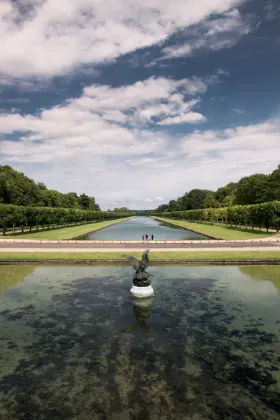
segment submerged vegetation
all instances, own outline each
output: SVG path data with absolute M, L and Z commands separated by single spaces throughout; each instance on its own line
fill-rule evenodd
M 278 292 L 269 281 L 254 282 L 240 272 L 238 267 L 188 267 L 168 267 L 150 268 L 157 296 L 145 306 L 137 306 L 128 297 L 131 280 L 130 267 L 107 267 L 105 272 L 98 267 L 38 267 L 12 288 L 6 289 L 0 297 L 0 313 L 3 335 L 0 346 L 1 355 L 0 396 L 0 418 L 18 420 L 74 419 L 78 420 L 115 418 L 160 419 L 255 419 L 278 420 L 280 411 L 279 339 L 280 335 Z

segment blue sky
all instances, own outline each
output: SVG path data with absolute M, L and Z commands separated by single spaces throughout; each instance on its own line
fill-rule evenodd
M 280 5 L 277 0 L 151 0 L 142 4 L 135 0 L 43 0 L 2 0 L 0 4 L 0 150 L 1 164 L 8 164 L 49 187 L 64 192 L 74 191 L 94 196 L 103 209 L 124 206 L 132 208 L 153 208 L 194 188 L 215 189 L 239 178 L 257 172 L 269 173 L 279 164 L 280 136 Z

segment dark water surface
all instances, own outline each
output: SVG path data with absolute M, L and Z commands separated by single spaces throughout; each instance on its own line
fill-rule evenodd
M 131 267 L 109 266 L 80 267 L 60 266 L 0 266 L 0 373 L 0 418 L 4 420 L 46 420 L 153 419 L 170 420 L 245 419 L 280 419 L 280 268 L 275 266 L 217 266 L 172 266 L 148 267 L 156 297 L 141 306 L 135 306 L 128 298 L 133 272 Z
M 154 235 L 154 240 L 177 240 L 200 239 L 204 239 L 205 236 L 194 232 L 160 222 L 150 217 L 137 216 L 126 221 L 116 224 L 95 232 L 93 232 L 87 235 L 83 236 L 83 239 L 90 240 L 142 240 L 142 234 Z

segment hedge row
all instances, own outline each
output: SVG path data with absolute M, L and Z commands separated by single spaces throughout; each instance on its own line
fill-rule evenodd
M 228 225 L 243 226 L 250 226 L 253 230 L 255 226 L 260 228 L 264 227 L 268 230 L 270 228 L 275 228 L 279 233 L 280 221 L 280 201 L 275 201 L 266 203 L 251 205 L 239 205 L 221 208 L 210 208 L 194 210 L 178 211 L 156 213 L 152 213 L 157 216 L 198 222 L 223 223 Z
M 129 216 L 127 213 L 122 213 L 108 212 L 84 210 L 69 208 L 32 207 L 11 205 L 5 204 L 0 204 L 0 225 L 4 236 L 7 229 L 10 228 L 20 227 L 23 233 L 25 227 L 29 227 L 30 232 L 33 226 L 37 228 L 42 225 L 43 229 L 46 225 L 49 229 L 50 225 L 61 226 L 69 226 L 70 224 L 87 223 L 99 221 L 116 219 Z

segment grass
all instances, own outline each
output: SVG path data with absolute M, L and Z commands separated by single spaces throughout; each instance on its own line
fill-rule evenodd
M 254 239 L 258 239 L 265 238 L 276 234 L 274 232 L 254 231 L 223 226 L 205 224 L 181 220 L 176 220 L 165 218 L 155 217 L 157 220 L 174 225 L 187 229 L 216 239 L 233 240 Z
M 71 239 L 109 226 L 113 224 L 120 223 L 128 218 L 123 218 L 121 219 L 98 222 L 70 227 L 60 228 L 62 229 L 47 230 L 38 232 L 22 234 L 1 236 L 1 238 L 6 239 L 23 239 L 46 240 L 62 240 Z
M 192 261 L 258 261 L 267 260 L 280 261 L 280 251 L 236 251 L 210 251 L 181 252 L 172 251 L 168 252 L 151 252 L 150 257 L 151 261 L 156 260 L 177 261 L 175 260 Z M 80 261 L 87 260 L 111 260 L 126 261 L 124 257 L 122 257 L 123 252 L 83 252 L 60 253 L 50 252 L 38 252 L 32 253 L 28 252 L 10 253 L 4 253 L 0 253 L 0 261 L 35 261 L 60 260 L 67 261 L 76 260 Z M 143 252 L 129 252 L 129 254 L 139 258 Z

